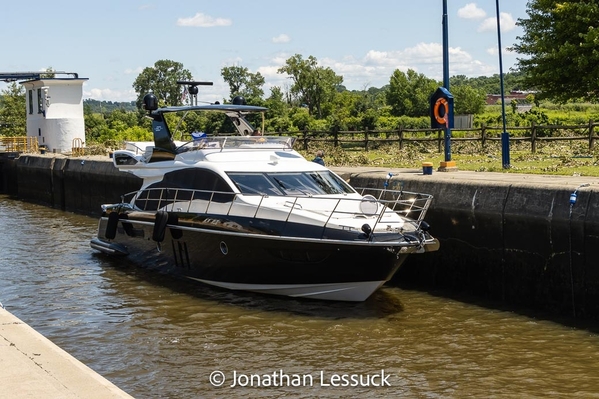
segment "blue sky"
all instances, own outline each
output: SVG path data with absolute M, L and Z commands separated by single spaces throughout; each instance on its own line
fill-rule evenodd
M 40 71 L 50 67 L 55 70 L 78 73 L 80 77 L 89 79 L 84 85 L 84 98 L 113 101 L 131 101 L 137 97 L 131 85 L 143 68 L 153 66 L 156 61 L 166 59 L 182 63 L 196 80 L 213 81 L 215 86 L 201 88 L 199 97 L 206 102 L 228 98 L 228 87 L 220 76 L 221 67 L 234 65 L 248 68 L 250 72 L 259 72 L 266 78 L 265 95 L 269 95 L 271 86 L 289 87 L 290 79 L 276 72 L 291 55 L 300 54 L 304 59 L 314 55 L 320 66 L 329 67 L 344 78 L 343 84 L 349 89 L 358 90 L 386 85 L 394 70 L 413 70 L 440 81 L 443 75 L 442 52 L 443 31 L 442 26 L 443 0 L 381 0 L 357 1 L 307 0 L 290 2 L 266 0 L 250 1 L 153 1 L 121 0 L 85 1 L 57 0 L 51 1 L 29 0 L 23 3 L 12 1 L 2 7 L 0 72 Z M 499 66 L 495 0 L 447 0 L 450 75 L 487 76 L 499 73 Z M 523 32 L 515 23 L 518 18 L 526 18 L 526 0 L 500 0 L 502 47 L 510 47 Z M 503 51 L 503 71 L 507 73 L 518 55 Z M 0 81 L 0 90 L 7 86 Z

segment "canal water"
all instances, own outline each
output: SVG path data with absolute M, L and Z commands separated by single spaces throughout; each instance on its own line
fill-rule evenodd
M 599 397 L 599 335 L 593 327 L 554 322 L 513 310 L 502 310 L 483 304 L 392 286 L 383 288 L 366 302 L 357 304 L 308 301 L 231 292 L 193 284 L 137 268 L 122 260 L 114 261 L 89 249 L 89 241 L 96 227 L 96 219 L 0 197 L 0 300 L 8 310 L 136 398 L 413 398 L 529 398 Z

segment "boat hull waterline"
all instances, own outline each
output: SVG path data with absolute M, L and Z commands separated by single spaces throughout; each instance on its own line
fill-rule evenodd
M 244 233 L 199 229 L 182 226 L 183 222 L 166 226 L 163 241 L 157 242 L 151 239 L 156 229 L 155 224 L 146 220 L 136 221 L 130 217 L 119 221 L 114 239 L 108 240 L 101 233 L 90 242 L 91 247 L 109 255 L 124 255 L 144 267 L 158 270 L 163 273 L 179 276 L 222 288 L 296 297 L 343 301 L 363 301 L 390 279 L 408 256 L 416 247 L 395 248 L 384 243 L 377 246 L 365 243 L 350 243 L 339 240 L 305 239 L 301 240 Z M 109 217 L 101 217 L 97 231 L 106 233 L 109 223 Z M 434 250 L 438 245 L 437 240 L 429 240 L 423 250 Z M 180 232 L 173 237 L 172 231 Z

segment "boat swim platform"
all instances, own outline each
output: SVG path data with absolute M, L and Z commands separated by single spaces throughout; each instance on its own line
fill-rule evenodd
M 5 309 L 0 306 L 0 371 L 0 384 L 2 388 L 0 392 L 0 398 L 19 399 L 24 398 L 65 399 L 74 398 L 97 399 L 118 398 L 134 398 L 81 362 L 60 348 L 48 339 Z

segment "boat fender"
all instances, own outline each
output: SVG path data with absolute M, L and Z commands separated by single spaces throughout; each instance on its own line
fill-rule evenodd
M 180 229 L 171 227 L 170 228 L 171 235 L 173 239 L 178 239 L 182 238 L 184 232 Z M 179 225 L 178 224 L 178 215 L 175 213 L 169 213 L 168 216 L 168 225 L 173 226 Z
M 163 241 L 165 236 L 166 227 L 168 223 L 169 214 L 165 211 L 157 211 L 155 216 L 155 220 L 152 235 L 152 240 L 159 243 Z
M 134 236 L 133 228 L 133 224 L 124 220 L 128 220 L 128 216 L 126 213 L 122 213 L 118 216 L 122 221 L 122 225 L 125 232 L 128 236 Z
M 111 212 L 108 216 L 108 221 L 105 232 L 105 237 L 108 239 L 113 239 L 116 237 L 117 227 L 118 227 L 119 215 L 117 212 Z

